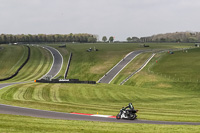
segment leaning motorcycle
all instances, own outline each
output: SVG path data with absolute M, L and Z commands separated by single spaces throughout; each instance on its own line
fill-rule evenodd
M 116 119 L 126 119 L 133 120 L 137 118 L 136 112 L 137 114 L 138 110 L 133 110 L 135 109 L 131 110 L 130 109 L 128 110 L 123 107 L 118 114 L 117 113 Z

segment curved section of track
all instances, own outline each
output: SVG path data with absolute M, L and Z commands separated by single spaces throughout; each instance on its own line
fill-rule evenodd
M 44 75 L 41 79 L 46 76 L 51 76 L 49 77 L 54 78 L 60 71 L 62 67 L 63 63 L 63 58 L 59 51 L 52 47 L 48 46 L 44 46 L 44 48 L 48 50 L 52 54 L 53 58 L 53 63 L 51 68 L 48 73 Z
M 188 122 L 177 122 L 159 121 L 140 120 L 129 121 L 131 120 L 118 120 L 114 118 L 108 118 L 91 116 L 74 114 L 57 112 L 52 111 L 48 111 L 35 109 L 20 107 L 2 104 L 0 104 L 0 113 L 3 114 L 10 114 L 17 115 L 28 116 L 44 118 L 60 119 L 73 120 L 95 121 L 108 122 L 128 123 L 134 123 L 153 124 L 161 124 L 180 125 L 200 125 L 200 123 Z M 51 70 L 47 73 L 55 76 L 60 70 L 60 67 L 62 67 L 62 57 L 58 51 L 53 48 L 49 47 L 46 48 L 49 49 L 54 57 L 54 62 L 51 69 Z M 15 84 L 20 84 L 19 82 L 17 83 L 8 83 L 0 84 L 0 89 Z M 24 83 L 26 82 L 22 82 L 20 83 Z
M 47 111 L 34 109 L 19 107 L 7 105 L 0 104 L 0 113 L 5 114 L 11 114 L 27 116 L 37 117 L 44 118 L 58 119 L 71 120 L 76 120 L 93 121 L 109 122 L 126 123 L 135 123 L 152 124 L 160 124 L 177 125 L 200 125 L 200 123 L 184 122 L 174 122 L 162 121 L 158 121 L 140 120 L 124 120 L 122 119 L 118 120 L 114 118 L 94 117 L 96 116 L 79 115 L 75 114 L 65 113 L 51 111 Z

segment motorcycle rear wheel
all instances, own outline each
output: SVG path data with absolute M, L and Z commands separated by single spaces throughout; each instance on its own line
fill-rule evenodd
M 131 120 L 135 120 L 137 117 L 136 113 L 135 115 L 134 113 L 133 116 L 132 115 Z

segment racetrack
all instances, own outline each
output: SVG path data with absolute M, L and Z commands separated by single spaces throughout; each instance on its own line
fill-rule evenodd
M 48 50 L 52 54 L 53 58 L 53 63 L 51 68 L 48 73 L 44 75 L 41 79 L 45 77 L 46 76 L 51 76 L 49 77 L 54 78 L 60 71 L 62 67 L 63 63 L 63 58 L 59 51 L 52 47 L 46 46 L 43 47 Z
M 141 120 L 135 119 L 137 120 L 124 120 L 122 119 L 118 120 L 114 118 L 109 118 L 94 116 L 82 115 L 66 113 L 57 112 L 51 111 L 47 111 L 34 109 L 19 107 L 7 105 L 0 104 L 0 113 L 3 114 L 10 114 L 19 115 L 36 117 L 45 118 L 57 119 L 70 120 L 76 120 L 93 121 L 110 122 L 127 123 L 135 123 L 152 124 L 160 124 L 177 125 L 200 125 L 200 123 L 184 122 L 177 122 L 159 121 Z
M 58 119 L 75 120 L 94 121 L 110 122 L 129 123 L 135 123 L 154 124 L 161 124 L 180 125 L 200 125 L 200 123 L 184 122 L 176 122 L 158 121 L 140 120 L 133 120 L 135 121 L 127 120 L 118 120 L 114 118 L 95 117 L 94 116 L 80 115 L 75 114 L 65 113 L 50 111 L 39 110 L 35 109 L 19 107 L 8 105 L 0 104 L 0 113 L 3 114 L 8 114 L 19 115 L 28 116 L 45 118 Z M 47 47 L 52 53 L 53 57 L 54 55 L 54 60 L 55 60 L 48 74 L 52 74 L 52 76 L 55 76 L 60 70 L 62 66 L 62 57 L 59 53 L 58 51 L 53 48 L 49 47 Z M 18 84 L 16 83 L 8 83 L 4 84 L 0 84 L 0 89 L 13 84 Z M 138 51 L 134 53 L 130 58 L 140 53 L 142 51 Z M 123 63 L 121 64 L 120 64 L 122 68 L 125 66 L 122 66 L 127 64 L 128 63 Z M 110 71 L 113 76 L 114 74 Z M 128 62 L 128 61 L 129 60 L 125 61 Z M 114 71 L 115 73 L 117 72 L 115 71 Z
M 108 72 L 97 82 L 100 83 L 110 83 L 117 75 L 120 71 L 138 55 L 143 52 L 145 51 L 133 51 L 124 58 L 117 64 Z

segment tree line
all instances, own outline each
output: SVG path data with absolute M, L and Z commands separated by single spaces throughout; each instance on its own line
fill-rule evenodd
M 114 41 L 114 37 L 112 36 L 108 37 L 110 38 L 108 40 L 106 36 L 103 36 L 102 39 L 103 42 L 113 42 Z
M 127 38 L 127 42 L 184 42 L 189 43 L 196 42 L 200 42 L 200 32 L 177 32 L 173 33 L 169 33 L 161 34 L 154 35 L 147 37 L 140 37 L 142 38 L 134 37 L 129 37 Z
M 37 35 L 29 34 L 19 34 L 15 35 L 11 34 L 1 34 L 0 37 L 0 44 L 11 43 L 15 43 L 19 42 L 26 43 L 31 43 L 38 42 L 36 43 L 51 42 L 49 43 L 54 42 L 72 42 L 89 43 L 93 43 L 97 42 L 97 37 L 95 35 L 89 34 L 83 33 L 85 34 L 75 34 L 69 33 L 71 34 L 35 34 Z

